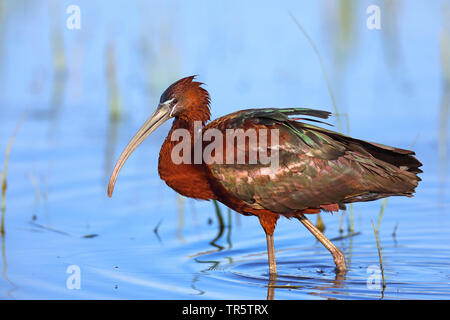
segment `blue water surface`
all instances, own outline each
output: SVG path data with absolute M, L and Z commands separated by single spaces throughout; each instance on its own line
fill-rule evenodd
M 0 0 L 0 162 L 22 113 L 27 112 L 13 143 L 8 163 L 5 220 L 6 232 L 2 240 L 0 295 L 2 299 L 423 299 L 449 299 L 450 287 L 450 218 L 448 116 L 450 93 L 450 1 L 226 1 L 50 1 Z M 345 276 L 335 274 L 332 257 L 299 222 L 280 218 L 274 235 L 279 277 L 269 279 L 265 235 L 256 217 L 245 217 L 220 206 L 224 228 L 212 203 L 181 198 L 157 177 L 158 152 L 171 124 L 167 123 L 152 134 L 127 162 L 120 175 L 112 199 L 106 196 L 106 186 L 114 164 L 123 147 L 155 108 L 164 89 L 175 80 L 196 73 L 212 96 L 212 118 L 245 108 L 294 106 L 318 108 L 338 114 L 331 120 L 335 129 L 359 138 L 414 150 L 423 165 L 422 181 L 414 198 L 389 198 L 378 229 L 386 287 L 381 287 L 380 264 L 372 222 L 377 227 L 382 201 L 353 205 L 354 236 L 349 236 L 350 211 L 322 215 L 328 236 L 344 252 L 349 270 Z M 68 29 L 66 9 L 75 3 L 81 11 L 81 29 Z M 380 7 L 381 29 L 367 29 L 367 7 L 374 4 Z M 71 265 L 79 268 L 80 289 L 73 288 Z M 301 24 L 307 35 L 300 30 L 292 16 Z M 307 37 L 313 40 L 320 57 Z

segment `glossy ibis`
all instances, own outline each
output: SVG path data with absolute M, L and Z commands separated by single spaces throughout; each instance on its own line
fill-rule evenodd
M 216 200 L 244 215 L 256 215 L 266 234 L 270 274 L 276 274 L 276 266 L 273 235 L 277 220 L 281 216 L 298 219 L 332 254 L 338 272 L 347 271 L 343 254 L 304 215 L 317 213 L 323 210 L 331 212 L 344 208 L 346 203 L 374 200 L 390 196 L 412 196 L 418 183 L 421 163 L 414 157 L 415 152 L 356 139 L 299 120 L 320 123 L 329 116 L 330 112 L 301 108 L 269 108 L 241 110 L 207 123 L 210 119 L 210 97 L 200 82 L 194 81 L 194 75 L 174 82 L 163 93 L 158 107 L 127 145 L 117 161 L 108 186 L 108 196 L 112 195 L 116 179 L 124 163 L 137 146 L 159 126 L 170 118 L 174 119 L 171 129 L 160 150 L 158 170 L 160 177 L 173 189 L 183 196 L 204 200 Z M 205 156 L 206 145 L 200 144 L 200 159 L 193 159 L 198 155 L 197 137 L 211 129 L 215 130 L 214 142 L 226 137 L 228 130 L 253 131 L 277 138 L 263 144 L 260 134 L 256 148 L 260 151 L 265 148 L 268 155 L 277 154 L 277 167 L 266 162 L 258 161 L 250 163 L 249 153 L 254 148 L 249 137 L 244 137 L 243 148 L 227 141 L 216 144 L 214 150 Z M 174 151 L 181 144 L 179 130 L 189 133 L 188 146 L 175 152 L 189 161 L 174 161 Z M 244 162 L 236 161 L 239 148 L 244 157 Z M 224 160 L 232 152 L 231 163 Z

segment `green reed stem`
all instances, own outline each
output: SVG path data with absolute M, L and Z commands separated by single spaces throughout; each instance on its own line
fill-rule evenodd
M 379 232 L 381 222 L 387 203 L 389 198 L 384 198 L 382 201 L 382 202 L 378 219 L 376 231 Z
M 310 44 L 315 52 L 319 60 L 326 82 L 330 96 L 333 105 L 337 123 L 337 125 L 339 132 L 342 132 L 342 126 L 340 118 L 340 115 L 334 95 L 326 68 L 320 53 L 314 42 L 309 36 L 303 27 L 291 12 L 289 12 L 290 15 L 293 20 Z
M 375 227 L 373 222 L 372 220 L 372 224 L 376 241 L 377 245 L 377 247 L 379 259 L 380 266 L 382 278 L 383 284 L 383 289 L 386 287 L 384 274 L 384 270 L 382 261 L 381 248 L 378 237 L 378 233 L 375 229 Z

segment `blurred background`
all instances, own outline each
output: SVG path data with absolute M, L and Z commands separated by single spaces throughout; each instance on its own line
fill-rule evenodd
M 450 1 L 361 0 L 281 1 L 112 1 L 0 0 L 0 168 L 3 184 L 2 201 L 5 232 L 2 238 L 2 276 L 0 280 L 0 299 L 94 299 L 98 298 L 167 299 L 263 299 L 270 296 L 281 299 L 355 298 L 449 298 L 450 289 L 449 144 L 450 70 Z M 212 119 L 243 108 L 298 106 L 332 111 L 334 129 L 358 138 L 413 150 L 424 164 L 422 180 L 413 199 L 398 198 L 355 205 L 340 214 L 321 214 L 326 233 L 345 253 L 350 270 L 344 279 L 336 276 L 331 256 L 299 223 L 281 218 L 274 236 L 280 275 L 276 281 L 269 281 L 264 234 L 256 218 L 239 216 L 222 205 L 182 198 L 158 179 L 157 166 L 159 149 L 170 127 L 169 123 L 154 132 L 130 158 L 121 173 L 112 199 L 106 197 L 107 181 L 120 151 L 158 104 L 162 91 L 175 80 L 195 73 L 212 97 Z M 369 266 L 380 265 L 372 220 L 380 241 L 386 288 L 368 286 Z M 379 7 L 380 29 L 367 28 L 373 13 L 367 10 L 372 4 Z M 81 289 L 71 288 L 69 266 L 79 266 Z M 79 9 L 79 27 L 74 22 L 74 6 Z

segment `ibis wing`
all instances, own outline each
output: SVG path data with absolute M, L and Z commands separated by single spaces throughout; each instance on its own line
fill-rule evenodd
M 288 119 L 291 115 L 310 116 L 324 118 L 328 117 L 328 112 L 314 110 L 290 108 L 292 109 L 256 109 L 240 111 L 213 121 L 204 129 L 215 128 L 225 134 L 226 129 L 252 129 L 259 133 L 261 129 L 269 130 L 274 129 L 278 130 L 279 141 L 278 145 L 267 145 L 267 153 L 271 154 L 274 150 L 278 150 L 278 166 L 274 168 L 271 164 L 251 163 L 238 164 L 214 163 L 207 165 L 213 177 L 233 196 L 245 202 L 250 206 L 257 209 L 265 209 L 280 213 L 292 213 L 311 208 L 319 208 L 325 205 L 347 203 L 357 201 L 368 201 L 392 195 L 411 195 L 420 179 L 416 175 L 419 171 L 420 162 L 414 157 L 412 151 L 398 149 L 355 139 L 305 123 Z M 245 152 L 248 157 L 251 146 L 247 145 Z

